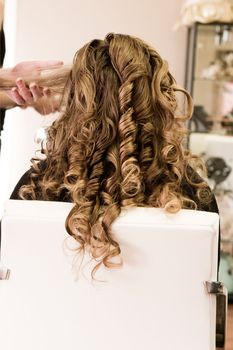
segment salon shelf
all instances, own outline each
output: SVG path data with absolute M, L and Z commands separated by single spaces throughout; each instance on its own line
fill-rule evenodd
M 233 83 L 233 77 L 231 80 L 225 79 L 220 79 L 216 78 L 214 79 L 210 79 L 198 77 L 196 77 L 195 79 L 194 77 L 194 82 L 200 82 L 215 83 Z

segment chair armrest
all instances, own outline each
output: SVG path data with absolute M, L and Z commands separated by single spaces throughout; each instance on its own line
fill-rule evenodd
M 219 282 L 208 282 L 210 281 L 206 282 L 206 286 L 208 293 L 217 295 L 216 296 L 216 350 L 224 349 L 225 347 L 226 335 L 227 313 L 227 291 L 223 283 Z

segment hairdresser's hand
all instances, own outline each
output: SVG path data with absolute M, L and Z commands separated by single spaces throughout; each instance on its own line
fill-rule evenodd
M 7 92 L 8 97 L 18 106 L 22 108 L 32 107 L 38 112 L 43 115 L 46 115 L 54 112 L 58 110 L 60 105 L 60 98 L 56 95 L 52 95 L 50 90 L 44 86 L 44 88 L 40 87 L 35 83 L 31 83 L 28 87 L 22 78 L 18 78 L 16 81 L 16 86 Z
M 31 83 L 28 87 L 22 78 L 24 78 L 31 81 L 40 77 L 42 71 L 47 70 L 55 69 L 61 67 L 64 62 L 56 60 L 57 61 L 27 61 L 18 63 L 16 66 L 8 70 L 7 71 L 8 78 L 16 79 L 16 86 L 12 89 L 6 93 L 11 102 L 12 106 L 11 107 L 15 105 L 24 108 L 30 106 L 36 109 L 39 113 L 44 115 L 55 112 L 59 107 L 59 97 L 52 95 L 49 89 L 40 87 L 34 83 Z

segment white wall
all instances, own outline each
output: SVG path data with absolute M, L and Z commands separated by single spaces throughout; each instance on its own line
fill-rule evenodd
M 103 38 L 105 34 L 111 31 L 130 34 L 138 36 L 153 44 L 156 49 L 169 61 L 172 71 L 177 77 L 179 81 L 183 81 L 183 71 L 185 48 L 185 30 L 181 29 L 175 33 L 172 29 L 179 16 L 182 0 L 146 0 L 142 1 L 136 0 L 59 0 L 48 0 L 44 1 L 32 0 L 20 0 L 18 6 L 17 40 L 16 49 L 16 60 L 21 60 L 31 58 L 40 58 L 49 59 L 58 57 L 70 62 L 76 50 L 86 42 L 94 38 Z M 7 2 L 12 4 L 12 0 L 5 0 Z
M 131 34 L 142 38 L 154 46 L 164 58 L 168 60 L 171 71 L 179 83 L 183 84 L 186 40 L 186 29 L 180 29 L 174 33 L 172 29 L 179 16 L 182 0 L 146 0 L 142 1 L 136 0 L 71 0 L 6 0 L 6 16 L 5 20 L 7 48 L 6 65 L 11 65 L 22 60 L 37 59 L 63 59 L 66 63 L 71 62 L 74 54 L 81 45 L 93 38 L 102 38 L 110 31 Z M 35 148 L 33 137 L 35 130 L 42 124 L 46 123 L 45 117 L 41 117 L 31 110 L 21 110 L 17 108 L 13 111 L 8 111 L 2 139 L 3 144 L 0 177 L 0 191 L 1 201 L 8 197 L 14 185 L 23 172 L 29 167 L 29 161 Z

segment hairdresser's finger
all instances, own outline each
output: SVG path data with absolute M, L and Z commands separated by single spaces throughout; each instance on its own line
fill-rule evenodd
M 15 87 L 11 89 L 7 94 L 11 99 L 13 101 L 18 105 L 21 106 L 25 105 L 25 101 L 21 95 L 19 93 L 17 87 Z
M 40 73 L 42 70 L 60 68 L 63 64 L 64 63 L 60 60 L 49 60 L 45 61 L 26 61 L 18 63 L 15 67 L 13 67 L 10 71 L 13 77 L 38 77 Z
M 60 96 L 52 93 L 51 89 L 50 89 L 46 87 L 43 91 L 44 92 L 44 96 L 46 96 L 48 101 L 49 101 L 48 108 L 50 105 L 50 113 L 53 113 L 59 110 L 60 106 Z
M 16 81 L 16 83 L 18 90 L 19 93 L 25 101 L 25 102 L 30 104 L 31 103 L 33 102 L 33 98 L 32 94 L 29 89 L 26 85 L 24 81 L 20 78 L 19 77 Z
M 51 91 L 48 87 L 44 87 L 46 88 L 43 88 L 43 93 L 46 97 L 50 98 L 48 97 L 51 97 L 52 93 L 51 95 Z
M 57 105 L 55 96 L 52 96 L 52 94 L 51 90 L 47 87 L 46 86 L 43 90 L 43 95 L 47 97 L 47 113 L 54 113 L 57 109 Z
M 31 83 L 29 86 L 30 91 L 33 97 L 33 100 L 36 101 L 43 96 L 43 89 L 39 87 L 36 83 Z
M 63 65 L 63 61 L 57 60 L 50 60 L 48 61 L 34 61 L 33 63 L 35 68 L 39 69 L 40 70 L 53 69 L 61 67 Z

